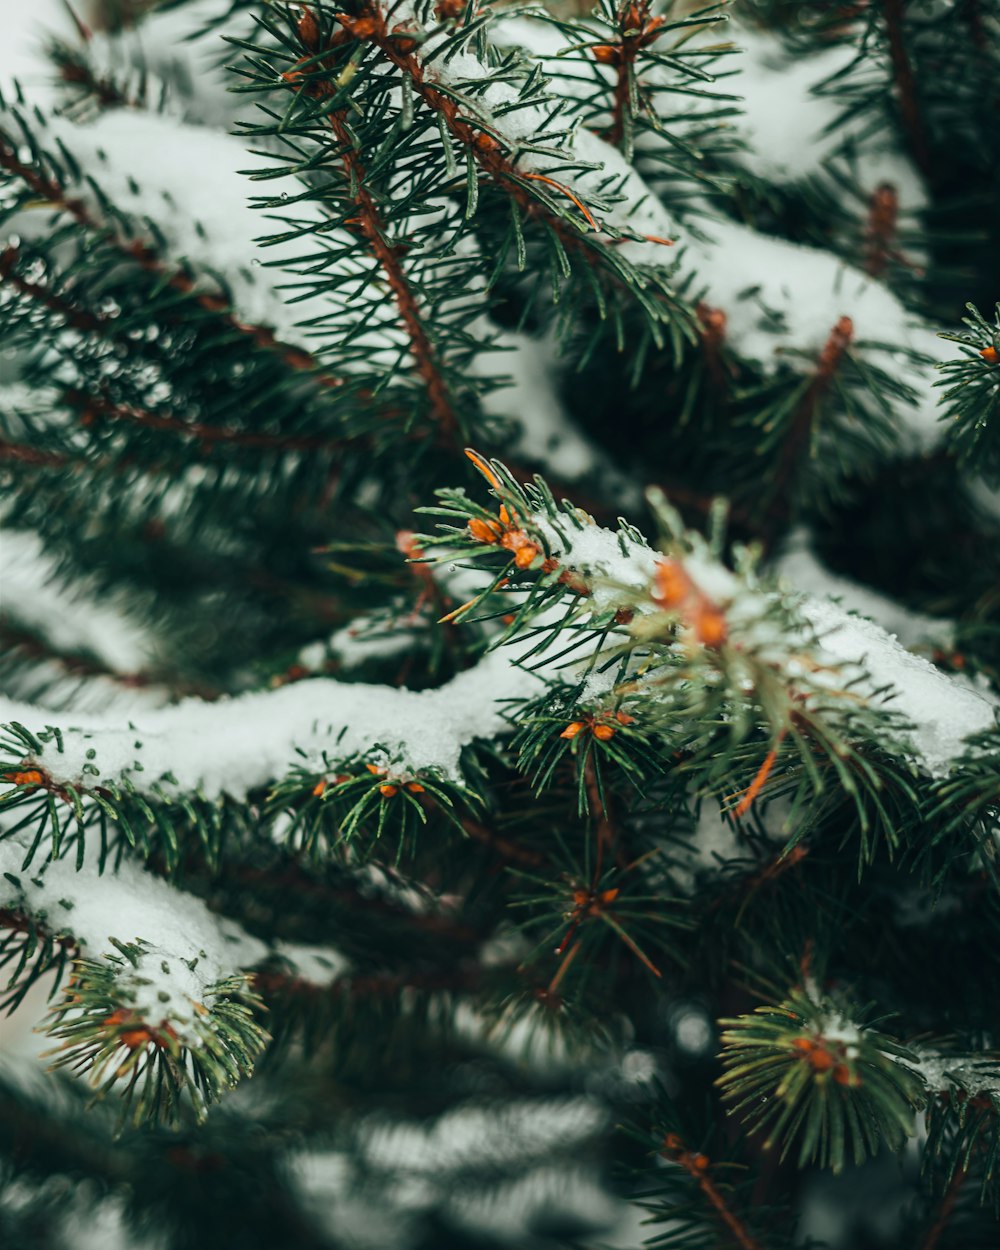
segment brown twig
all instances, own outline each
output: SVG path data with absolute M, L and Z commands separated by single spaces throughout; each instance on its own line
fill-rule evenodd
M 918 100 L 915 79 L 907 50 L 903 31 L 904 23 L 904 0 L 882 0 L 891 61 L 894 75 L 900 113 L 912 156 L 923 174 L 930 179 L 932 171 L 930 151 Z
M 315 358 L 305 350 L 280 342 L 269 327 L 244 323 L 237 318 L 221 296 L 198 290 L 196 281 L 190 275 L 162 260 L 148 243 L 124 238 L 93 214 L 82 199 L 72 196 L 53 178 L 46 176 L 20 160 L 15 146 L 0 131 L 0 167 L 19 179 L 42 200 L 67 213 L 82 227 L 97 234 L 144 270 L 155 275 L 173 289 L 191 297 L 203 310 L 211 314 L 236 334 L 249 337 L 255 346 L 272 350 L 290 367 L 315 374 L 318 383 L 331 387 L 341 386 L 341 380 L 323 372 Z
M 26 445 L 14 443 L 0 439 L 0 462 L 7 460 L 42 467 L 61 467 L 68 463 L 68 459 L 60 454 L 52 452 L 45 452 Z
M 959 1165 L 953 1174 L 950 1182 L 943 1198 L 935 1220 L 922 1244 L 921 1250 L 935 1250 L 942 1234 L 950 1219 L 968 1172 L 964 1166 Z
M 883 182 L 876 188 L 869 201 L 869 212 L 865 235 L 866 250 L 864 270 L 873 277 L 878 277 L 884 272 L 894 254 L 893 244 L 898 222 L 898 195 L 893 184 Z
M 761 1244 L 752 1236 L 744 1223 L 731 1209 L 709 1173 L 710 1161 L 705 1155 L 688 1150 L 681 1138 L 677 1134 L 671 1133 L 665 1137 L 661 1152 L 666 1158 L 680 1165 L 696 1182 L 702 1193 L 711 1205 L 741 1250 L 762 1250 Z
M 639 52 L 660 37 L 664 23 L 664 17 L 650 17 L 650 0 L 632 0 L 621 5 L 616 15 L 617 19 L 619 43 L 611 45 L 598 45 L 591 50 L 597 62 L 616 68 L 616 77 L 612 101 L 612 123 L 607 135 L 607 141 L 614 146 L 619 147 L 626 134 L 626 122 L 631 105 L 631 85 Z
M 0 280 L 9 283 L 11 287 L 60 315 L 70 327 L 84 333 L 103 332 L 107 325 L 106 320 L 77 307 L 47 288 L 25 278 L 16 271 L 16 262 L 20 254 L 16 247 L 10 246 L 0 252 Z
M 590 813 L 595 822 L 596 855 L 592 881 L 592 888 L 596 889 L 600 878 L 605 852 L 611 853 L 617 849 L 616 829 L 612 821 L 607 795 L 602 796 L 593 752 L 589 752 L 584 767 L 584 779 Z
M 814 374 L 796 409 L 769 494 L 774 501 L 781 502 L 782 493 L 795 471 L 804 449 L 811 437 L 816 409 L 829 387 L 840 363 L 851 343 L 854 329 L 852 319 L 846 315 L 840 317 L 831 332 L 820 354 Z
M 347 444 L 345 440 L 332 440 L 317 436 L 298 437 L 250 431 L 239 431 L 187 421 L 172 415 L 153 412 L 128 404 L 115 403 L 105 398 L 92 396 L 75 390 L 67 390 L 63 397 L 68 404 L 80 411 L 82 424 L 90 425 L 99 417 L 128 422 L 151 429 L 174 433 L 180 436 L 194 439 L 206 446 L 219 444 L 286 451 L 298 450 L 337 449 Z
M 547 861 L 541 853 L 513 842 L 471 818 L 467 817 L 461 819 L 462 830 L 471 838 L 488 846 L 500 856 L 513 862 L 536 867 L 542 866 Z
M 329 117 L 330 126 L 342 148 L 341 157 L 348 183 L 352 187 L 356 210 L 347 227 L 366 242 L 381 266 L 393 295 L 409 340 L 412 354 L 429 396 L 432 414 L 444 430 L 453 430 L 457 423 L 446 384 L 415 295 L 400 261 L 401 249 L 387 242 L 386 229 L 372 195 L 365 185 L 365 170 L 354 148 L 341 114 L 335 113 Z

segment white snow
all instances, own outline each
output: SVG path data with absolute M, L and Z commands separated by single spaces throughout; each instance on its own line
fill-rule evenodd
M 724 69 L 737 71 L 735 77 L 723 79 L 720 86 L 741 96 L 742 115 L 735 124 L 749 143 L 749 150 L 735 155 L 758 177 L 780 183 L 804 179 L 819 172 L 846 142 L 852 142 L 857 159 L 856 172 L 863 188 L 870 193 L 882 181 L 894 185 L 903 209 L 923 208 L 928 196 L 912 161 L 891 146 L 887 136 L 862 135 L 863 119 L 835 126 L 843 103 L 834 93 L 817 94 L 816 86 L 849 65 L 856 51 L 847 41 L 818 51 L 789 50 L 775 34 L 735 23 L 728 32 L 741 54 L 724 62 Z
M 137 672 L 149 664 L 155 645 L 152 638 L 129 618 L 110 600 L 99 601 L 88 587 L 78 581 L 68 588 L 59 582 L 55 562 L 35 533 L 21 530 L 0 529 L 0 613 L 21 625 L 44 636 L 55 649 L 63 652 L 92 654 L 112 671 L 124 674 Z
M 20 867 L 28 844 L 17 835 L 0 841 L 0 904 L 21 906 L 54 929 L 71 933 L 88 958 L 117 953 L 110 938 L 126 943 L 143 942 L 148 944 L 135 971 L 129 967 L 122 980 L 123 989 L 141 1016 L 152 1023 L 168 1018 L 179 1030 L 190 1024 L 213 983 L 263 959 L 268 949 L 235 924 L 212 914 L 202 902 L 127 861 L 115 872 L 99 873 L 93 861 L 77 871 L 73 860 L 35 861 L 27 872 Z M 18 878 L 19 889 L 4 873 Z
M 930 616 L 907 608 L 887 596 L 827 569 L 809 549 L 807 535 L 797 530 L 787 541 L 785 550 L 774 563 L 773 570 L 789 588 L 819 599 L 832 598 L 848 611 L 870 618 L 907 648 L 928 644 L 947 650 L 954 645 L 954 623 L 946 619 Z
M 358 752 L 369 755 L 379 746 L 392 757 L 399 753 L 410 770 L 437 770 L 454 781 L 460 778 L 458 765 L 461 748 L 476 739 L 494 737 L 506 727 L 502 700 L 528 696 L 540 688 L 538 677 L 512 666 L 507 652 L 494 652 L 438 689 L 416 692 L 391 687 L 314 678 L 273 690 L 207 703 L 192 698 L 168 708 L 137 714 L 126 727 L 118 717 L 81 716 L 65 723 L 63 755 L 48 745 L 40 762 L 59 781 L 80 782 L 89 749 L 97 751 L 93 763 L 104 777 L 127 777 L 140 790 L 156 784 L 213 797 L 225 793 L 237 798 L 285 773 L 299 750 L 303 763 L 321 772 L 323 750 L 336 760 Z M 0 721 L 19 720 L 39 728 L 37 710 L 0 699 Z M 163 779 L 169 774 L 176 778 L 176 785 Z
M 852 689 L 872 697 L 881 686 L 891 688 L 880 700 L 912 722 L 910 736 L 922 762 L 933 775 L 946 775 L 955 759 L 962 753 L 964 738 L 995 726 L 999 700 L 934 667 L 929 661 L 908 651 L 877 625 L 828 601 L 805 599 L 799 604 L 802 614 L 818 633 L 822 650 L 842 667 L 839 683 L 863 672 L 868 676 Z

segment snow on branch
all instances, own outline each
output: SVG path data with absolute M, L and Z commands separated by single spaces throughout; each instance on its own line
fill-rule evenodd
M 698 223 L 701 238 L 686 232 L 635 168 L 611 145 L 581 126 L 562 141 L 566 159 L 597 168 L 561 175 L 573 192 L 584 197 L 591 186 L 612 185 L 619 200 L 602 218 L 605 224 L 633 235 L 619 250 L 636 265 L 657 268 L 678 262 L 706 303 L 725 312 L 727 341 L 734 351 L 770 374 L 783 365 L 799 371 L 808 370 L 841 316 L 849 315 L 854 325 L 854 338 L 860 357 L 899 377 L 904 371 L 914 402 L 895 405 L 905 451 L 921 451 L 936 445 L 944 435 L 932 363 L 954 354 L 937 336 L 935 328 L 910 313 L 888 287 L 830 253 L 764 234 L 737 222 L 719 219 L 707 209 Z M 735 59 L 736 74 L 722 81 L 725 89 L 748 96 L 750 131 L 761 135 L 761 146 L 791 116 L 807 126 L 830 124 L 836 106 L 813 95 L 812 89 L 829 68 L 827 62 L 798 73 L 790 84 L 786 73 L 770 70 L 777 53 L 774 43 L 739 29 L 735 42 L 749 45 L 749 57 Z M 567 86 L 556 67 L 551 26 L 524 20 L 500 24 L 500 33 L 557 75 L 560 87 Z M 781 78 L 781 117 L 776 116 L 770 83 Z M 918 205 L 921 198 L 913 176 L 906 180 L 906 200 Z M 675 239 L 678 255 L 643 237 Z M 827 153 L 829 145 L 798 145 L 796 152 Z M 516 143 L 517 133 L 505 131 L 502 117 L 495 128 Z M 446 82 L 449 69 L 443 63 L 434 69 Z M 805 174 L 801 158 L 788 175 Z M 789 104 L 788 89 L 795 90 L 799 99 Z M 791 145 L 781 142 L 779 152 L 788 153 Z M 872 153 L 871 161 L 881 162 L 881 153 Z M 778 57 L 787 70 L 787 57 Z
M 124 723 L 116 716 L 78 718 L 61 733 L 61 752 L 55 742 L 44 747 L 35 760 L 55 784 L 128 779 L 140 793 L 156 790 L 244 798 L 249 791 L 265 786 L 298 761 L 323 772 L 325 754 L 341 759 L 358 753 L 370 756 L 379 747 L 391 757 L 401 755 L 410 769 L 436 771 L 453 780 L 460 779 L 459 758 L 463 747 L 477 739 L 497 737 L 507 727 L 504 700 L 523 698 L 542 689 L 538 678 L 512 666 L 506 654 L 495 653 L 438 689 L 418 692 L 384 686 L 319 679 L 211 703 L 190 698 L 173 707 L 143 713 Z M 0 719 L 45 728 L 36 709 L 0 699 Z
M 54 1064 L 87 1073 L 93 1084 L 122 1088 L 136 1118 L 150 1113 L 166 1119 L 175 1119 L 181 1104 L 190 1100 L 196 1114 L 251 1070 L 268 1037 L 253 1013 L 260 1006 L 251 969 L 278 961 L 286 977 L 318 988 L 330 984 L 347 969 L 347 961 L 335 950 L 280 943 L 270 948 L 233 922 L 211 912 L 204 903 L 127 860 L 105 872 L 95 855 L 78 865 L 70 859 L 49 860 L 26 871 L 30 850 L 28 838 L 15 834 L 0 841 L 0 929 L 25 936 L 25 958 L 19 962 L 8 938 L 1 964 L 14 965 L 6 992 L 16 1005 L 22 987 L 53 968 L 62 970 L 69 952 L 74 969 L 57 994 L 44 1030 L 63 1045 L 53 1053 Z M 39 948 L 49 957 L 32 962 L 32 953 Z
M 481 517 L 461 493 L 451 496 L 470 522 L 459 541 L 478 555 L 504 554 L 514 571 L 540 577 L 557 592 L 575 593 L 583 611 L 603 620 L 620 609 L 629 613 L 601 646 L 618 649 L 630 637 L 649 643 L 656 621 L 680 621 L 687 647 L 726 669 L 727 680 L 775 683 L 821 703 L 894 709 L 910 727 L 910 744 L 930 773 L 945 774 L 963 751 L 963 740 L 994 725 L 995 706 L 987 696 L 908 652 L 886 631 L 830 602 L 804 597 L 792 606 L 751 577 L 730 572 L 699 539 L 681 556 L 665 556 L 651 549 L 635 530 L 603 530 L 575 513 L 525 509 L 522 495 L 494 520 Z M 547 682 L 565 680 L 566 662 L 543 648 L 523 667 L 524 646 L 495 648 L 475 666 L 433 690 L 420 691 L 320 678 L 210 703 L 189 699 L 175 706 L 122 716 L 75 716 L 56 732 L 44 732 L 50 717 L 31 706 L 0 702 L 0 718 L 18 726 L 18 741 L 34 743 L 22 759 L 12 758 L 9 780 L 59 793 L 60 787 L 79 787 L 85 793 L 124 783 L 136 794 L 237 798 L 267 786 L 296 766 L 324 776 L 334 760 L 380 758 L 411 777 L 424 773 L 462 784 L 461 751 L 476 740 L 502 737 L 517 719 L 517 705 L 543 695 Z M 558 629 L 548 608 L 517 625 L 512 638 L 537 639 L 538 629 Z M 483 569 L 479 601 L 500 577 Z M 646 686 L 643 695 L 656 702 L 655 687 Z

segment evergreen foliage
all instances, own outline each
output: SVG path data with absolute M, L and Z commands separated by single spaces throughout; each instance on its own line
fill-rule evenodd
M 1000 7 L 992 1 L 840 3 L 553 0 L 544 7 L 454 0 L 96 0 L 49 37 L 46 82 L 9 77 L 0 49 L 0 571 L 0 1006 L 11 1014 L 0 1074 L 0 1246 L 60 1250 L 81 1226 L 121 1247 L 472 1248 L 477 1247 L 989 1247 L 1000 1229 L 1000 424 L 1000 320 L 980 314 L 996 300 Z M 51 1044 L 43 1077 L 23 1031 L 37 1020 Z M 822 1186 L 853 1217 L 818 1225 Z M 869 1179 L 896 1192 L 868 1206 Z

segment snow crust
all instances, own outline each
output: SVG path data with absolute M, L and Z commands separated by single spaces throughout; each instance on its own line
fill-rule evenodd
M 832 602 L 804 598 L 799 609 L 819 635 L 823 652 L 843 666 L 842 682 L 853 674 L 866 676 L 852 688 L 884 703 L 911 721 L 910 737 L 925 766 L 933 775 L 946 775 L 955 759 L 961 754 L 965 737 L 995 727 L 1000 700 L 934 667 L 929 661 L 906 650 L 877 624 L 852 614 Z M 875 695 L 883 687 L 891 688 L 883 695 Z
M 928 644 L 950 650 L 954 643 L 954 624 L 949 620 L 914 611 L 873 589 L 830 571 L 818 560 L 809 548 L 805 532 L 799 531 L 791 536 L 782 555 L 774 562 L 773 570 L 789 588 L 819 599 L 835 599 L 845 610 L 870 618 L 907 648 Z
M 92 654 L 112 671 L 125 674 L 135 672 L 148 665 L 155 645 L 149 635 L 106 599 L 100 602 L 79 581 L 69 588 L 58 583 L 56 564 L 36 534 L 28 531 L 0 529 L 0 613 L 39 633 L 60 651 Z
M 321 771 L 323 750 L 338 758 L 379 749 L 391 757 L 400 754 L 412 770 L 436 770 L 452 780 L 460 780 L 459 757 L 463 747 L 476 739 L 496 737 L 506 726 L 502 700 L 528 697 L 541 688 L 537 677 L 512 665 L 509 654 L 497 651 L 437 689 L 415 692 L 394 687 L 318 679 L 211 703 L 190 699 L 168 708 L 140 713 L 125 727 L 116 716 L 77 717 L 64 731 L 65 752 L 58 753 L 54 745 L 47 746 L 40 762 L 59 782 L 84 781 L 84 763 L 92 762 L 104 777 L 128 777 L 138 790 L 160 784 L 169 791 L 198 792 L 212 799 L 223 793 L 244 799 L 248 791 L 284 774 L 299 751 L 304 764 Z M 19 720 L 39 728 L 37 710 L 0 699 L 0 721 Z M 88 762 L 87 752 L 93 749 L 97 757 Z
M 78 871 L 72 858 L 32 864 L 30 871 L 20 869 L 28 844 L 16 835 L 0 842 L 0 905 L 22 906 L 57 930 L 70 932 L 89 958 L 118 953 L 109 939 L 131 944 L 140 940 L 149 945 L 135 970 L 129 968 L 121 984 L 142 1018 L 155 1023 L 168 1018 L 180 1030 L 193 1021 L 197 1004 L 211 1005 L 205 1001 L 211 986 L 239 969 L 262 961 L 268 948 L 237 925 L 211 913 L 204 903 L 126 860 L 117 871 L 100 874 L 92 861 Z M 17 878 L 17 888 L 6 874 Z

